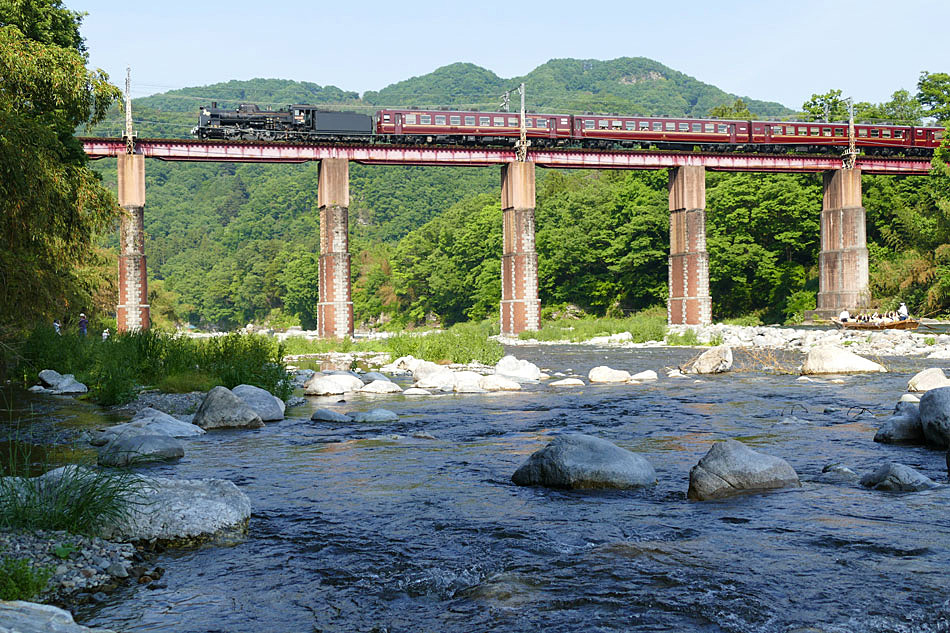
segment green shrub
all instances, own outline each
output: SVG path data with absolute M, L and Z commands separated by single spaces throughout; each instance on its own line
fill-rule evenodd
M 743 315 L 743 316 L 725 319 L 721 323 L 728 325 L 752 327 L 762 325 L 762 321 L 758 315 L 753 313 L 754 314 Z
M 205 372 L 196 370 L 175 373 L 160 378 L 155 386 L 161 391 L 167 393 L 186 393 L 194 391 L 208 391 L 219 384 L 216 377 Z
M 667 345 L 674 346 L 697 346 L 701 345 L 696 332 L 694 329 L 686 329 L 682 334 L 671 333 L 667 334 L 666 339 Z
M 427 334 L 402 334 L 391 337 L 385 340 L 386 347 L 393 358 L 409 355 L 434 362 L 468 363 L 474 361 L 490 365 L 497 363 L 504 355 L 504 346 L 488 337 L 498 334 L 497 325 L 486 321 L 479 323 L 459 323 L 444 331 Z
M 924 343 L 929 346 L 932 346 L 936 344 L 936 337 L 932 336 L 928 336 L 924 338 Z
M 588 340 L 595 337 L 630 332 L 635 342 L 662 340 L 666 332 L 666 311 L 661 308 L 652 308 L 624 318 L 607 318 L 585 317 L 580 319 L 566 318 L 543 322 L 540 331 L 523 332 L 518 335 L 522 340 L 533 339 L 541 341 L 567 341 L 578 342 Z
M 44 590 L 52 574 L 52 569 L 48 567 L 34 567 L 31 561 L 24 559 L 16 559 L 4 556 L 0 562 L 0 600 L 12 601 L 17 600 L 30 600 Z
M 804 319 L 804 315 L 805 311 L 816 309 L 816 293 L 812 291 L 801 290 L 795 292 L 788 297 L 784 311 L 786 318 L 786 323 L 791 324 L 800 324 Z

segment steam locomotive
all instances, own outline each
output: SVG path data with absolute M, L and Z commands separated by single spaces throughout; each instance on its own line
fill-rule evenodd
M 326 111 L 310 105 L 292 105 L 280 110 L 262 110 L 254 104 L 243 104 L 234 110 L 219 109 L 214 102 L 211 107 L 201 107 L 198 126 L 191 133 L 203 139 L 314 142 L 366 142 L 410 145 L 453 144 L 476 146 L 512 146 L 520 137 L 521 120 L 519 113 L 441 110 L 381 109 L 372 116 L 351 112 Z M 582 147 L 598 149 L 627 148 L 689 150 L 778 152 L 790 151 L 841 152 L 849 146 L 849 125 L 839 122 L 763 121 L 603 115 L 528 114 L 524 117 L 527 136 L 533 147 Z M 860 123 L 855 125 L 855 147 L 869 155 L 930 155 L 943 140 L 944 128 Z

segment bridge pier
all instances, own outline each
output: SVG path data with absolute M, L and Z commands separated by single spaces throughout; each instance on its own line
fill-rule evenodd
M 319 171 L 318 200 L 320 220 L 319 297 L 317 327 L 320 338 L 342 338 L 353 335 L 354 329 L 353 303 L 351 299 L 350 272 L 350 256 L 348 248 L 348 208 L 349 202 L 348 159 L 327 158 L 320 161 Z
M 147 272 L 144 248 L 144 209 L 145 199 L 144 156 L 140 154 L 118 154 L 118 202 L 125 212 L 120 219 L 120 240 L 118 264 L 118 303 L 116 313 L 118 332 L 133 332 L 150 328 L 150 307 L 148 303 Z
M 703 325 L 711 323 L 711 297 L 709 293 L 709 265 L 705 233 L 705 168 L 701 166 L 681 166 L 669 170 L 670 246 L 668 265 L 669 298 L 668 303 L 668 324 Z
M 538 296 L 538 279 L 537 256 L 535 248 L 535 165 L 531 162 L 511 162 L 502 166 L 501 179 L 503 222 L 502 291 L 500 306 L 502 334 L 515 335 L 526 330 L 538 331 L 540 323 L 540 302 Z
M 824 316 L 836 316 L 843 309 L 851 310 L 867 306 L 869 301 L 869 283 L 868 250 L 866 246 L 866 213 L 862 203 L 861 169 L 840 169 L 823 173 L 823 205 L 820 222 L 821 248 L 819 259 L 819 291 L 817 297 L 817 312 Z

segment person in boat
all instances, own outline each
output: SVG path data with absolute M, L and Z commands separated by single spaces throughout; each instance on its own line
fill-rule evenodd
M 904 302 L 901 302 L 897 312 L 898 319 L 905 322 L 909 317 L 909 312 Z
M 839 321 L 843 322 L 847 322 L 851 319 L 851 315 L 847 309 L 843 309 L 839 315 Z

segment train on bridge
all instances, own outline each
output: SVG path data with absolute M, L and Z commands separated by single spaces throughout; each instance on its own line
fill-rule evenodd
M 264 110 L 253 104 L 242 104 L 235 109 L 219 108 L 214 104 L 200 109 L 199 123 L 191 132 L 202 139 L 309 142 L 328 143 L 367 142 L 402 145 L 512 146 L 519 141 L 522 117 L 517 113 L 443 110 L 381 109 L 372 115 L 351 112 L 329 111 L 310 105 L 292 105 L 279 110 Z M 526 136 L 533 147 L 581 147 L 591 149 L 651 149 L 733 151 L 778 153 L 792 151 L 819 152 L 841 152 L 849 148 L 849 124 L 840 122 L 764 121 L 582 114 L 578 115 L 526 113 L 525 120 Z M 935 127 L 858 123 L 853 126 L 856 150 L 869 155 L 929 156 L 943 141 L 944 128 Z

